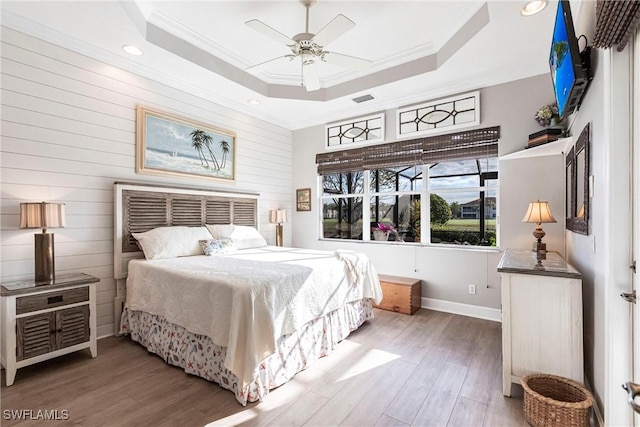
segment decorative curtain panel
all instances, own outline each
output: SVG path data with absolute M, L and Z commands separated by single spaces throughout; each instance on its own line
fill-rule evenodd
M 596 4 L 596 28 L 594 42 L 594 46 L 598 48 L 610 48 L 617 44 L 616 51 L 622 51 L 640 24 L 640 2 L 636 0 L 620 0 L 614 1 L 602 0 L 598 0 Z
M 458 160 L 498 156 L 498 141 L 500 137 L 500 126 L 459 132 L 436 136 L 420 138 L 377 145 L 356 149 L 322 153 L 316 155 L 316 162 L 318 166 L 318 174 L 323 175 L 356 171 L 377 169 Z

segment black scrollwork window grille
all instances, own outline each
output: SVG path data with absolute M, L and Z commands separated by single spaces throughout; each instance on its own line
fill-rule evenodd
M 384 114 L 374 116 L 366 117 L 329 125 L 326 128 L 326 138 L 327 148 L 335 148 L 348 146 L 354 144 L 361 145 L 364 143 L 384 142 Z
M 426 134 L 438 131 L 445 128 L 452 130 L 456 128 L 479 124 L 479 93 L 475 92 L 470 94 L 466 94 L 453 98 L 449 98 L 439 101 L 424 103 L 419 105 L 398 110 L 398 134 L 401 136 Z

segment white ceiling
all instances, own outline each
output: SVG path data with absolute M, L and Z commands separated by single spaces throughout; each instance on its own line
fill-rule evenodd
M 305 31 L 305 9 L 297 0 L 277 1 L 155 1 L 2 1 L 2 24 L 52 42 L 116 66 L 188 91 L 292 130 L 358 116 L 548 72 L 547 58 L 556 6 L 554 1 L 540 14 L 526 18 L 519 14 L 524 1 L 363 1 L 320 0 L 310 9 L 309 32 L 315 33 L 340 13 L 355 22 L 355 27 L 326 46 L 326 50 L 372 60 L 374 65 L 366 71 L 355 71 L 324 63 L 317 65 L 322 89 L 308 93 L 301 85 L 299 61 L 276 65 L 259 72 L 246 72 L 248 67 L 288 53 L 288 48 L 246 26 L 245 21 L 257 19 L 290 37 Z M 134 44 L 145 52 L 141 57 L 130 56 L 120 49 L 123 44 Z M 359 104 L 353 103 L 352 98 L 369 93 L 376 99 Z M 248 99 L 260 99 L 260 105 L 248 105 Z

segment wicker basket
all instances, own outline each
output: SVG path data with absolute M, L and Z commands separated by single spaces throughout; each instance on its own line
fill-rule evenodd
M 520 379 L 524 389 L 524 410 L 525 418 L 532 426 L 539 427 L 555 426 L 562 427 L 590 427 L 591 408 L 594 402 L 593 396 L 586 388 L 574 381 L 559 376 L 547 374 L 531 374 Z

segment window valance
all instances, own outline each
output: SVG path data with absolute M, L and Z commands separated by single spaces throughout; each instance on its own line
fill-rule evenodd
M 316 155 L 316 162 L 318 166 L 318 174 L 323 175 L 346 172 L 376 169 L 410 165 L 469 159 L 498 156 L 498 141 L 500 137 L 500 126 L 492 127 L 459 132 L 376 145 L 355 149 L 321 153 Z
M 640 1 L 632 0 L 608 1 L 598 0 L 596 4 L 596 28 L 594 40 L 594 46 L 600 48 L 610 48 L 617 44 L 617 51 L 622 51 L 636 30 L 640 25 Z

